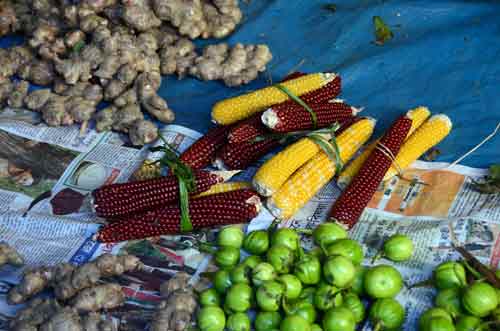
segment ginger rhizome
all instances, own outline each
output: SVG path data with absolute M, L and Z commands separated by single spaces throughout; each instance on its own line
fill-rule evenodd
M 193 320 L 193 315 L 198 305 L 193 289 L 189 284 L 190 275 L 179 271 L 176 275 L 162 285 L 160 289 L 160 295 L 164 298 L 157 307 L 151 327 L 151 331 L 168 331 L 172 330 L 179 331 L 187 330 L 192 326 Z
M 272 57 L 266 45 L 245 45 L 237 44 L 232 47 L 224 43 L 210 46 L 198 51 L 191 40 L 199 38 L 222 38 L 231 34 L 242 20 L 242 14 L 237 0 L 84 0 L 80 1 L 36 0 L 0 0 L 0 37 L 12 33 L 23 33 L 26 37 L 26 44 L 8 49 L 0 49 L 0 104 L 16 108 L 25 107 L 41 113 L 44 121 L 51 126 L 79 124 L 84 132 L 90 120 L 97 119 L 97 130 L 113 130 L 129 134 L 131 142 L 135 145 L 146 144 L 156 139 L 158 135 L 156 124 L 144 117 L 144 112 L 160 122 L 169 123 L 176 118 L 167 103 L 158 93 L 161 83 L 161 75 L 176 74 L 180 79 L 188 75 L 203 80 L 220 80 L 230 87 L 245 84 L 256 78 Z M 52 86 L 52 91 L 34 92 L 28 93 L 27 82 L 47 87 Z M 95 108 L 102 99 L 111 104 L 103 114 Z M 10 79 L 15 76 L 24 80 L 15 83 Z
M 25 263 L 23 258 L 15 249 L 5 242 L 0 242 L 0 268 L 5 265 L 8 264 L 17 267 L 21 266 Z
M 28 302 L 25 308 L 19 311 L 10 324 L 12 330 L 55 331 L 59 330 L 70 331 L 89 331 L 93 330 L 110 331 L 117 330 L 112 322 L 103 318 L 99 312 L 119 307 L 125 303 L 125 296 L 120 285 L 115 283 L 102 283 L 104 279 L 121 275 L 127 272 L 141 269 L 143 265 L 138 258 L 132 255 L 124 255 L 116 256 L 109 254 L 105 254 L 92 261 L 79 266 L 64 263 L 51 267 L 43 267 L 25 272 L 24 276 L 19 284 L 9 291 L 7 300 L 9 304 L 16 304 Z M 30 298 L 46 289 L 52 289 L 56 298 L 50 299 Z
M 94 260 L 77 267 L 67 263 L 63 263 L 52 267 L 43 267 L 26 271 L 20 283 L 11 289 L 8 294 L 7 299 L 9 304 L 17 304 L 25 302 L 35 295 L 48 288 L 52 288 L 57 299 L 64 300 L 70 299 L 82 290 L 97 285 L 102 278 L 118 276 L 126 272 L 138 269 L 142 267 L 142 265 L 138 258 L 132 255 L 124 255 L 116 256 L 109 254 L 103 254 Z

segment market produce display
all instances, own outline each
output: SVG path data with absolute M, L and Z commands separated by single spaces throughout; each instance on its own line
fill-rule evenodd
M 244 236 L 239 227 L 226 227 L 219 232 L 214 259 L 219 269 L 213 276 L 213 287 L 202 292 L 200 296 L 201 309 L 198 313 L 198 327 L 203 331 L 221 331 L 225 329 L 241 331 L 253 330 L 311 330 L 344 331 L 355 330 L 357 325 L 368 318 L 375 330 L 387 330 L 401 327 L 405 316 L 404 309 L 394 297 L 399 293 L 403 285 L 401 274 L 393 266 L 379 265 L 371 267 L 360 267 L 364 257 L 362 246 L 356 241 L 349 239 L 345 229 L 334 223 L 324 223 L 312 233 L 314 241 L 322 250 L 315 252 L 305 252 L 301 246 L 299 233 L 289 228 L 271 228 L 267 231 L 262 230 L 251 232 Z M 239 253 L 240 248 L 251 255 L 241 259 Z M 251 310 L 256 311 L 255 319 L 250 319 L 246 313 Z M 411 258 L 410 254 L 405 260 Z
M 90 120 L 95 119 L 97 131 L 113 130 L 128 133 L 133 145 L 143 145 L 154 141 L 158 136 L 156 124 L 143 116 L 145 112 L 160 122 L 169 123 L 174 120 L 174 113 L 157 93 L 161 83 L 161 75 L 177 74 L 180 79 L 188 75 L 204 80 L 221 80 L 228 86 L 238 86 L 253 81 L 273 57 L 267 45 L 238 44 L 231 46 L 226 43 L 208 45 L 200 53 L 192 41 L 197 38 L 224 38 L 233 32 L 242 19 L 238 1 L 167 1 L 163 0 L 147 1 L 103 1 L 87 0 L 74 3 L 66 1 L 14 1 L 6 0 L 1 2 L 0 37 L 12 33 L 22 33 L 26 39 L 26 44 L 0 50 L 0 103 L 15 108 L 26 108 L 41 113 L 43 119 L 50 127 L 79 123 L 84 134 Z M 52 88 L 30 91 L 28 82 Z M 97 111 L 97 105 L 103 100 L 111 104 L 102 111 Z M 20 77 L 20 81 L 13 80 L 14 76 Z

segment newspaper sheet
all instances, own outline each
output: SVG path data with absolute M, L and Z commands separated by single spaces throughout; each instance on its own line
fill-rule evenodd
M 128 145 L 119 133 L 98 133 L 92 128 L 82 137 L 78 126 L 59 128 L 48 127 L 38 121 L 35 113 L 7 110 L 0 114 L 0 241 L 5 241 L 17 249 L 27 259 L 25 268 L 17 269 L 7 266 L 0 269 L 0 330 L 7 330 L 7 317 L 13 315 L 21 306 L 11 306 L 6 303 L 6 294 L 11 287 L 18 282 L 23 270 L 43 265 L 53 265 L 61 262 L 84 263 L 104 253 L 120 254 L 129 253 L 139 256 L 147 268 L 142 271 L 119 278 L 128 299 L 123 311 L 113 313 L 133 316 L 132 327 L 140 331 L 151 318 L 151 312 L 159 298 L 158 290 L 161 283 L 180 270 L 196 275 L 208 265 L 209 257 L 197 249 L 199 241 L 209 241 L 215 238 L 215 231 L 201 231 L 197 233 L 175 236 L 163 236 L 149 240 L 132 241 L 116 244 L 99 244 L 93 237 L 101 222 L 92 212 L 90 194 L 92 190 L 106 184 L 126 181 L 145 159 L 156 159 L 159 155 L 150 153 L 148 147 L 138 149 Z M 199 133 L 183 127 L 172 125 L 161 129 L 161 136 L 179 151 L 183 151 L 200 137 Z
M 92 238 L 101 221 L 91 213 L 90 192 L 103 184 L 126 181 L 144 159 L 155 160 L 161 155 L 149 153 L 148 148 L 137 149 L 127 145 L 120 135 L 115 133 L 97 133 L 91 128 L 84 138 L 80 137 L 79 127 L 51 128 L 29 119 L 27 114 L 14 112 L 10 115 L 0 114 L 0 238 L 15 246 L 27 259 L 27 267 L 69 261 L 78 265 L 106 252 L 117 254 L 128 252 L 139 256 L 148 268 L 144 271 L 120 277 L 120 281 L 129 300 L 123 311 L 113 313 L 129 317 L 129 322 L 135 324 L 137 330 L 143 329 L 150 318 L 153 306 L 159 299 L 158 292 L 159 284 L 181 269 L 197 276 L 202 270 L 210 270 L 209 257 L 199 251 L 196 244 L 214 239 L 216 230 L 176 236 L 166 236 L 117 244 L 100 244 Z M 457 258 L 449 242 L 452 231 L 462 244 L 482 261 L 496 267 L 500 266 L 500 194 L 480 194 L 471 187 L 472 179 L 477 180 L 486 174 L 486 170 L 436 163 L 417 162 L 405 174 L 405 180 L 395 179 L 381 186 L 351 233 L 352 238 L 363 242 L 367 265 L 382 245 L 384 238 L 397 232 L 409 234 L 417 248 L 413 260 L 397 265 L 407 284 L 413 284 L 429 278 L 434 267 L 444 260 Z M 290 220 L 282 222 L 281 226 L 312 228 L 324 221 L 333 203 L 341 191 L 332 180 Z M 427 288 L 404 290 L 397 298 L 407 309 L 406 331 L 416 330 L 416 320 L 420 313 L 432 304 L 433 291 Z M 200 137 L 199 133 L 180 126 L 170 125 L 160 130 L 163 138 L 181 152 Z M 21 271 L 8 267 L 0 270 L 0 330 L 2 330 L 2 316 L 11 316 L 19 307 L 7 306 L 4 294 L 18 281 Z M 248 231 L 267 227 L 275 218 L 264 208 L 260 215 L 247 226 Z M 250 180 L 259 164 L 232 178 L 236 180 Z M 26 213 L 29 205 L 39 196 L 45 197 Z M 304 235 L 304 245 L 311 247 L 312 241 Z M 384 259 L 375 263 L 390 263 Z

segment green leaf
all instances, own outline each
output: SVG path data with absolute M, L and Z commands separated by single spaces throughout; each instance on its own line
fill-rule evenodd
M 489 171 L 489 178 L 490 178 L 495 181 L 500 181 L 500 164 L 496 164 L 498 165 L 494 165 L 490 166 Z
M 181 217 L 181 221 L 180 228 L 181 232 L 188 232 L 193 230 L 193 226 L 189 215 L 189 195 L 188 190 L 186 184 L 183 180 L 179 179 L 179 191 L 180 201 Z
M 279 84 L 275 84 L 277 85 L 273 85 L 276 87 L 286 94 L 293 100 L 300 105 L 310 113 L 312 118 L 313 126 L 315 129 L 317 126 L 317 116 L 315 112 L 301 99 L 284 86 Z
M 321 136 L 316 134 L 308 135 L 308 138 L 314 141 L 327 155 L 331 160 L 335 162 L 336 169 L 336 173 L 339 173 L 343 166 L 342 161 L 340 155 L 340 151 L 336 142 L 335 136 L 331 140 L 327 140 Z
M 75 44 L 72 49 L 72 52 L 77 53 L 78 53 L 82 50 L 85 45 L 86 45 L 84 40 L 81 40 Z
M 373 22 L 375 30 L 375 35 L 376 39 L 375 43 L 378 45 L 382 45 L 387 41 L 393 38 L 393 33 L 385 23 L 380 16 L 374 16 L 373 18 Z
M 489 174 L 483 181 L 479 182 L 472 180 L 474 188 L 480 192 L 484 194 L 491 194 L 500 193 L 500 165 L 492 165 L 489 169 Z
M 179 191 L 181 215 L 181 221 L 180 226 L 181 232 L 187 232 L 192 231 L 193 227 L 189 215 L 189 193 L 193 192 L 196 188 L 195 176 L 191 168 L 182 162 L 179 157 L 178 153 L 161 135 L 160 138 L 164 143 L 164 145 L 151 148 L 151 152 L 162 152 L 165 154 L 157 161 L 162 165 L 168 167 L 172 173 L 176 176 L 179 182 Z
M 323 6 L 323 9 L 328 10 L 332 12 L 336 12 L 337 8 L 337 5 L 333 3 L 328 3 Z

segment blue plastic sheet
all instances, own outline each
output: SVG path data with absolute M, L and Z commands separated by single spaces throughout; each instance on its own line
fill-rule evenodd
M 446 113 L 451 117 L 454 127 L 451 135 L 438 146 L 442 153 L 437 161 L 453 161 L 475 145 L 491 132 L 500 120 L 500 1 L 370 1 L 256 0 L 240 1 L 245 15 L 244 22 L 229 39 L 229 43 L 267 43 L 275 55 L 266 72 L 259 80 L 238 89 L 228 88 L 217 82 L 200 82 L 190 78 L 179 82 L 174 76 L 163 80 L 160 94 L 166 98 L 177 115 L 177 123 L 203 132 L 209 127 L 211 106 L 218 100 L 263 86 L 271 79 L 275 82 L 293 69 L 310 72 L 331 71 L 340 73 L 343 79 L 343 98 L 353 105 L 365 107 L 364 114 L 378 118 L 377 133 L 387 128 L 396 117 L 412 107 L 425 104 L 435 113 Z M 500 161 L 500 134 L 461 163 L 482 168 Z M 382 46 L 374 45 L 372 16 L 381 16 L 394 33 L 394 38 Z M 323 9 L 324 4 L 334 2 L 338 10 L 334 12 Z M 9 41 L 4 39 L 0 45 L 4 45 Z

